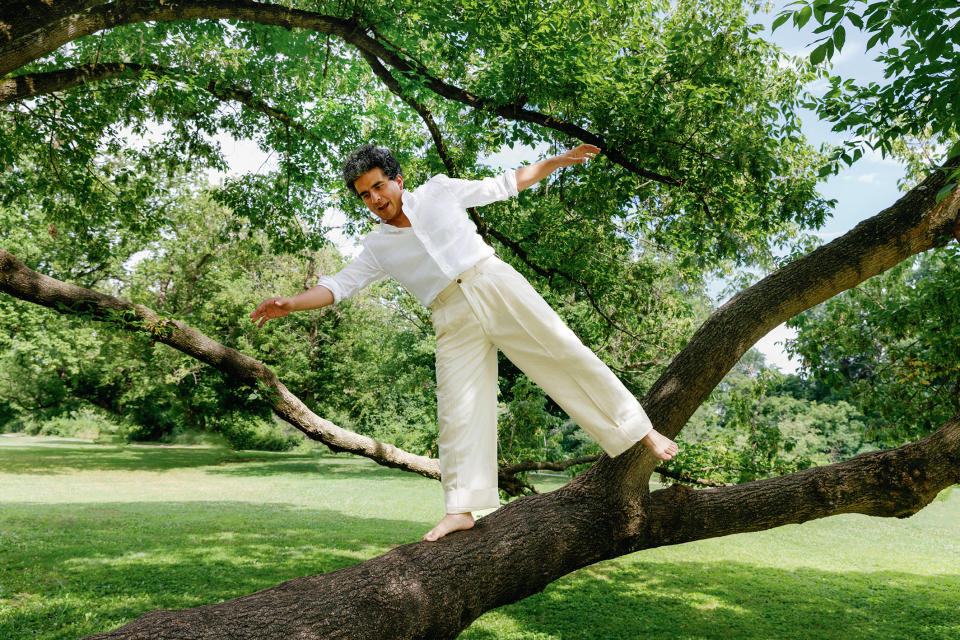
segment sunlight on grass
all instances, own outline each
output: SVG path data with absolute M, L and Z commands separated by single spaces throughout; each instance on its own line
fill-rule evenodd
M 292 578 L 339 569 L 417 539 L 442 514 L 442 497 L 438 483 L 351 457 L 331 454 L 238 452 L 215 448 L 97 446 L 88 443 L 22 438 L 0 438 L 0 638 L 74 638 L 114 628 L 152 609 L 190 607 L 240 596 Z M 908 638 L 952 640 L 960 636 L 960 492 L 952 492 L 908 520 L 844 516 L 762 532 L 655 549 L 589 567 L 549 585 L 543 593 L 486 614 L 462 635 L 464 639 L 544 640 L 594 638 L 712 639 L 727 638 Z M 557 488 L 562 480 L 543 477 L 542 489 Z

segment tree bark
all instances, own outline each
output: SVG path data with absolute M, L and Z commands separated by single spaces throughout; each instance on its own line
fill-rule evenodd
M 60 70 L 20 75 L 0 80 L 0 105 L 29 99 L 38 96 L 70 89 L 74 87 L 98 81 L 121 78 L 125 76 L 138 77 L 145 71 L 174 78 L 181 77 L 190 73 L 153 64 L 147 65 L 121 62 L 103 62 L 86 64 Z M 202 87 L 212 95 L 223 102 L 237 102 L 284 124 L 310 137 L 317 138 L 314 132 L 297 121 L 287 113 L 258 98 L 252 91 L 224 82 L 209 80 Z
M 960 419 L 958 415 L 926 439 L 894 450 L 866 454 L 841 463 L 737 486 L 696 491 L 679 485 L 651 493 L 630 537 L 617 536 L 608 514 L 619 507 L 601 484 L 571 486 L 551 493 L 520 498 L 479 521 L 473 529 L 452 534 L 438 542 L 407 544 L 376 558 L 334 572 L 295 579 L 245 597 L 183 611 L 154 611 L 115 631 L 91 636 L 90 640 L 256 640 L 300 638 L 401 639 L 407 638 L 452 639 L 483 612 L 541 591 L 552 581 L 588 564 L 641 549 L 796 523 L 841 513 L 907 517 L 932 500 L 941 489 L 960 481 Z

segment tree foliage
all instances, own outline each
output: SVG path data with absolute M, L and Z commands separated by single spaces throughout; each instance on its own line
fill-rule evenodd
M 33 88 L 1 112 L 6 206 L 34 206 L 38 225 L 49 224 L 79 263 L 99 270 L 84 282 L 69 270 L 52 274 L 130 296 L 265 358 L 312 405 L 359 431 L 380 423 L 390 440 L 423 452 L 432 450 L 430 438 L 402 436 L 414 425 L 430 425 L 429 349 L 415 331 L 396 337 L 396 351 L 373 347 L 390 311 L 350 317 L 357 329 L 320 331 L 316 319 L 292 319 L 283 345 L 236 330 L 250 277 L 270 292 L 252 261 L 280 263 L 297 255 L 301 272 L 326 242 L 322 213 L 331 204 L 347 213 L 346 232 L 363 233 L 370 219 L 336 179 L 339 160 L 348 149 L 372 139 L 396 148 L 411 185 L 450 167 L 464 175 L 485 175 L 482 157 L 508 144 L 569 145 L 571 132 L 600 138 L 610 160 L 563 173 L 535 194 L 485 209 L 478 221 L 502 253 L 528 275 L 575 329 L 638 393 L 650 383 L 708 310 L 700 280 L 706 272 L 739 264 L 770 264 L 771 247 L 822 221 L 826 209 L 813 190 L 818 156 L 799 138 L 794 113 L 804 75 L 779 67 L 781 53 L 758 36 L 741 3 L 715 0 L 672 6 L 666 2 L 624 3 L 573 8 L 563 3 L 517 5 L 504 14 L 497 3 L 404 3 L 381 7 L 325 3 L 292 3 L 287 15 L 302 20 L 320 14 L 361 34 L 349 37 L 327 28 L 286 29 L 256 22 L 183 21 L 123 24 L 81 37 L 13 72 L 14 86 Z M 251 137 L 276 160 L 276 169 L 229 177 L 209 197 L 231 211 L 230 217 L 198 224 L 176 214 L 184 175 L 226 168 L 214 133 Z M 143 434 L 149 438 L 170 432 L 179 416 L 204 427 L 189 402 Z M 507 419 L 526 410 L 512 392 L 519 373 L 505 365 L 504 410 Z M 425 320 L 400 293 L 392 292 L 397 313 L 422 326 Z M 384 403 L 381 376 L 416 395 Z M 398 95 L 389 94 L 368 55 L 373 52 L 399 87 Z M 128 276 L 121 264 L 138 249 L 155 252 Z M 158 361 L 154 364 L 190 374 L 183 383 L 204 377 L 191 364 Z M 424 129 L 423 109 L 438 123 L 442 146 Z M 546 404 L 543 424 L 564 417 L 557 407 Z M 312 346 L 307 357 L 293 346 L 305 334 Z M 223 409 L 227 392 L 222 388 L 208 412 Z M 410 367 L 401 353 L 420 353 L 418 366 Z M 35 255 L 65 251 L 54 242 Z M 168 406 L 151 395 L 145 406 Z M 426 38 L 413 25 L 431 24 Z M 255 228 L 258 240 L 243 240 Z M 247 406 L 241 397 L 228 406 Z
M 952 0 L 922 0 L 918 2 L 903 0 L 876 1 L 860 0 L 801 0 L 791 3 L 773 22 L 774 29 L 790 20 L 796 27 L 804 27 L 812 18 L 817 25 L 812 32 L 821 34 L 810 56 L 810 63 L 819 65 L 829 60 L 844 47 L 847 39 L 846 31 L 850 26 L 867 36 L 866 51 L 877 51 L 876 61 L 884 68 L 884 82 L 859 83 L 855 78 L 828 76 L 829 87 L 823 95 L 813 98 L 810 105 L 822 119 L 834 123 L 834 130 L 850 132 L 851 138 L 837 150 L 831 166 L 835 172 L 841 161 L 849 165 L 861 156 L 864 143 L 887 154 L 896 151 L 903 140 L 930 139 L 944 146 L 956 142 L 959 132 L 957 114 L 960 109 L 960 78 L 956 72 L 960 63 L 960 10 Z M 941 192 L 944 197 L 956 182 L 952 181 Z M 938 167 L 942 159 L 938 157 L 927 169 Z M 950 155 L 960 153 L 959 146 Z
M 798 338 L 791 343 L 791 350 L 802 358 L 804 370 L 823 385 L 846 395 L 860 407 L 868 419 L 866 437 L 888 447 L 929 433 L 939 421 L 960 411 L 960 336 L 954 323 L 943 321 L 953 316 L 960 307 L 960 254 L 954 244 L 904 262 L 887 272 L 793 319 L 790 324 L 798 329 Z

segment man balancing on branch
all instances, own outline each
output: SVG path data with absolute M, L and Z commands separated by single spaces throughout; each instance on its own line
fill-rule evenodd
M 582 145 L 563 154 L 500 175 L 479 180 L 463 180 L 437 175 L 413 191 L 405 190 L 399 164 L 388 149 L 367 144 L 348 155 L 342 170 L 344 182 L 380 220 L 380 228 L 366 235 L 360 256 L 335 275 L 321 277 L 316 286 L 295 296 L 264 300 L 251 315 L 253 322 L 282 317 L 293 311 L 320 308 L 347 299 L 369 284 L 393 276 L 431 310 L 436 337 L 436 370 L 439 434 L 438 447 L 446 514 L 422 539 L 432 542 L 454 531 L 472 528 L 474 511 L 499 507 L 497 455 L 497 349 L 501 351 L 599 443 L 608 455 L 616 456 L 640 441 L 662 460 L 670 460 L 678 451 L 676 443 L 654 430 L 641 405 L 601 360 L 582 343 L 520 273 L 496 256 L 493 249 L 482 240 L 465 209 L 509 198 L 540 181 L 558 168 L 586 162 L 601 150 L 593 145 Z

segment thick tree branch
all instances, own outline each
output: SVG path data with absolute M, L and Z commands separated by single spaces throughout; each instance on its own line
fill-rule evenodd
M 66 90 L 86 83 L 121 77 L 126 73 L 139 74 L 143 66 L 123 63 L 101 63 L 99 64 L 87 64 L 67 69 L 20 75 L 0 80 L 0 104 L 20 101 L 47 94 Z
M 744 353 L 773 328 L 796 315 L 891 268 L 911 256 L 945 244 L 950 238 L 950 232 L 960 216 L 960 189 L 956 189 L 938 205 L 934 197 L 945 182 L 947 171 L 941 170 L 934 173 L 889 208 L 862 222 L 846 234 L 778 270 L 737 295 L 717 310 L 703 325 L 646 395 L 650 406 L 655 409 L 666 403 L 695 410 Z M 689 417 L 685 409 L 678 413 L 666 413 L 672 418 L 657 423 L 674 436 Z M 690 370 L 693 362 L 697 363 L 695 377 Z M 951 165 L 960 164 L 959 157 Z M 682 382 L 683 388 L 675 387 Z
M 896 449 L 866 453 L 842 462 L 743 484 L 696 491 L 676 487 L 651 493 L 648 515 L 649 528 L 640 534 L 641 548 L 666 545 L 744 532 L 764 530 L 788 524 L 795 524 L 843 513 L 857 513 L 871 516 L 904 518 L 914 514 L 932 501 L 941 490 L 960 482 L 960 413 L 928 437 Z
M 945 185 L 947 168 L 934 172 L 892 206 L 859 224 L 846 234 L 776 271 L 734 297 L 711 315 L 653 385 L 641 403 L 658 430 L 671 437 L 676 435 L 696 409 L 748 349 L 775 327 L 790 318 L 892 267 L 913 255 L 945 244 L 952 239 L 952 230 L 960 217 L 960 188 L 956 188 L 939 204 L 934 196 Z M 573 482 L 590 483 L 609 473 L 615 480 L 614 485 L 639 500 L 646 492 L 646 482 L 657 463 L 652 456 L 644 454 L 641 446 L 613 459 L 605 458 Z M 949 163 L 950 168 L 960 164 L 958 156 Z
M 136 63 L 107 62 L 86 64 L 66 69 L 22 75 L 0 80 L 0 104 L 10 103 L 65 90 L 81 85 L 104 80 L 119 78 L 129 75 L 139 77 L 145 71 L 174 78 L 181 78 L 183 74 L 177 70 L 153 64 L 145 65 Z M 202 87 L 223 102 L 238 102 L 311 137 L 316 137 L 315 133 L 298 122 L 288 114 L 259 98 L 251 91 L 224 82 L 211 79 Z
M 51 308 L 63 313 L 83 314 L 94 319 L 111 322 L 125 329 L 148 333 L 155 339 L 219 370 L 235 380 L 258 389 L 277 414 L 313 439 L 323 443 L 334 451 L 344 451 L 367 457 L 384 466 L 406 470 L 434 479 L 440 478 L 437 459 L 412 454 L 389 444 L 382 443 L 342 428 L 314 414 L 280 382 L 272 371 L 260 362 L 212 339 L 179 321 L 163 317 L 147 307 L 57 280 L 33 271 L 8 252 L 0 248 L 0 290 L 23 300 Z
M 91 640 L 201 639 L 278 640 L 293 637 L 377 639 L 452 639 L 483 612 L 536 593 L 561 576 L 598 561 L 640 549 L 795 523 L 848 512 L 903 517 L 928 504 L 938 492 L 960 480 L 960 420 L 955 417 L 929 438 L 893 450 L 862 455 L 842 463 L 737 486 L 696 491 L 680 485 L 652 493 L 629 536 L 620 538 L 610 526 L 610 510 L 619 507 L 585 488 L 571 485 L 550 493 L 520 498 L 481 520 L 471 530 L 450 535 L 439 542 L 407 544 L 374 559 L 326 574 L 299 578 L 236 600 L 179 611 L 154 611 L 113 632 L 91 636 Z

